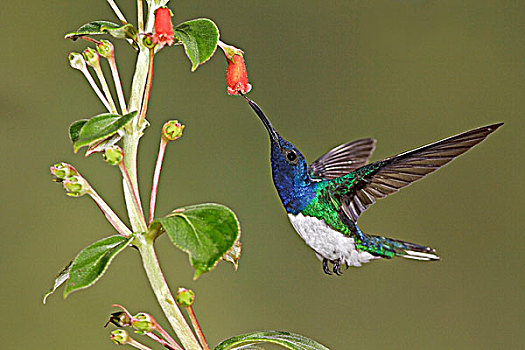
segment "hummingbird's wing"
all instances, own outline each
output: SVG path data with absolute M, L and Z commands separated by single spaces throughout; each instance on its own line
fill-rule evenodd
M 468 131 L 416 149 L 376 162 L 363 166 L 352 173 L 332 181 L 336 187 L 335 191 L 338 195 L 343 211 L 349 219 L 355 222 L 359 216 L 363 212 L 379 198 L 383 198 L 420 179 L 444 165 L 482 141 L 504 123 L 498 123 Z
M 345 175 L 358 168 L 366 164 L 375 147 L 375 139 L 367 138 L 346 143 L 334 148 L 313 162 L 309 167 L 309 174 L 312 179 L 328 180 Z

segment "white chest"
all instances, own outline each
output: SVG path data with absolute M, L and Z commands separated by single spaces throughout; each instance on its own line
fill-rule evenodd
M 301 213 L 297 215 L 288 214 L 290 220 L 293 226 L 299 235 L 317 254 L 320 259 L 325 258 L 332 261 L 338 259 L 349 266 L 361 266 L 361 263 L 366 263 L 373 259 L 378 258 L 369 253 L 356 250 L 353 238 L 344 235 L 334 230 L 323 221 L 317 218 L 303 215 Z

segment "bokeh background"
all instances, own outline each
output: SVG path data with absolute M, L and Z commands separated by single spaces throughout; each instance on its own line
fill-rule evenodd
M 365 136 L 379 139 L 373 161 L 485 124 L 502 121 L 506 124 L 479 146 L 430 177 L 378 203 L 359 219 L 363 230 L 435 246 L 443 259 L 437 264 L 401 260 L 380 261 L 346 271 L 343 277 L 325 276 L 317 259 L 291 228 L 270 178 L 268 137 L 261 123 L 241 98 L 227 96 L 224 75 L 226 64 L 221 52 L 194 73 L 180 47 L 163 50 L 156 58 L 154 83 L 149 115 L 151 125 L 141 143 L 139 159 L 143 198 L 147 198 L 158 145 L 158 133 L 164 120 L 178 118 L 187 125 L 184 137 L 168 148 L 157 209 L 159 216 L 181 205 L 212 201 L 226 204 L 235 210 L 242 223 L 243 253 L 237 273 L 225 262 L 195 282 L 186 256 L 162 237 L 157 244 L 166 277 L 173 289 L 183 285 L 197 292 L 196 311 L 211 345 L 239 333 L 265 329 L 287 330 L 307 335 L 334 349 L 412 348 L 443 349 L 523 348 L 525 302 L 523 208 L 525 80 L 525 2 L 513 1 L 245 1 L 173 1 L 174 22 L 208 16 L 218 23 L 223 41 L 240 46 L 246 53 L 253 98 L 262 106 L 278 130 L 312 161 L 333 146 Z M 80 73 L 69 68 L 67 52 L 84 50 L 86 43 L 62 40 L 66 32 L 95 19 L 117 20 L 104 1 L 30 1 L 5 3 L 0 15 L 3 35 L 0 138 L 2 166 L 2 242 L 0 246 L 2 349 L 113 349 L 105 323 L 114 303 L 121 303 L 134 312 L 148 311 L 167 325 L 146 281 L 137 252 L 131 248 L 121 254 L 97 285 L 62 300 L 61 291 L 42 306 L 42 295 L 52 284 L 55 274 L 83 247 L 113 232 L 93 203 L 86 198 L 70 199 L 51 179 L 47 167 L 58 161 L 72 162 L 121 216 L 125 217 L 119 172 L 95 156 L 88 158 L 73 154 L 66 128 L 72 122 L 104 111 Z M 121 41 L 116 48 L 124 88 L 129 91 L 135 53 Z M 134 1 L 119 1 L 128 20 L 135 22 Z

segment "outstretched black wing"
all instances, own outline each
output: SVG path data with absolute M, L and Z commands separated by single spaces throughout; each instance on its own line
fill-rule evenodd
M 333 180 L 338 182 L 338 190 L 342 205 L 342 209 L 348 218 L 355 222 L 360 215 L 379 198 L 383 198 L 420 179 L 444 165 L 482 141 L 504 123 L 498 123 L 469 131 L 386 159 L 366 165 L 358 169 L 347 178 L 349 182 L 346 187 L 339 179 Z
M 321 179 L 328 180 L 345 175 L 358 168 L 364 166 L 367 162 L 375 147 L 375 140 L 370 138 L 366 138 L 343 144 L 331 150 L 312 163 L 309 167 L 309 174 L 312 179 Z

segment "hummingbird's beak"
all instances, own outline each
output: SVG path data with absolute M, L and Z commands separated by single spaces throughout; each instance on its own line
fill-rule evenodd
M 261 109 L 256 103 L 244 95 L 241 94 L 247 101 L 252 108 L 259 117 L 266 128 L 267 129 L 272 140 L 278 144 L 280 148 L 280 144 L 278 135 L 276 131 L 273 127 L 270 122 Z

